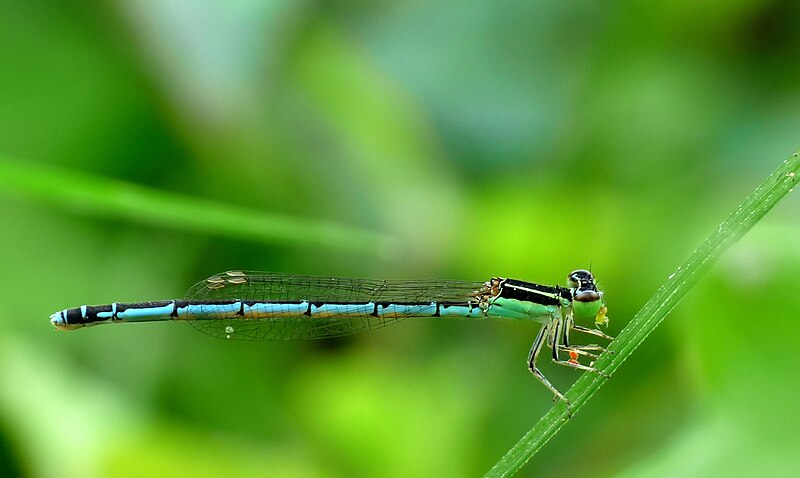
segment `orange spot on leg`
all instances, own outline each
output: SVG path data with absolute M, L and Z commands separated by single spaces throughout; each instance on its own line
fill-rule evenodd
M 570 358 L 569 363 L 575 364 L 579 364 L 578 357 L 578 353 L 574 351 L 570 350 L 569 353 Z

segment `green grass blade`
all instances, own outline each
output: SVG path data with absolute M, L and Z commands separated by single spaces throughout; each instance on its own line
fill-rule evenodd
M 126 182 L 45 166 L 25 164 L 0 155 L 0 188 L 39 199 L 73 212 L 77 210 L 95 215 L 141 222 L 159 226 L 273 244 L 320 246 L 382 256 L 391 256 L 396 240 L 378 232 L 349 227 L 333 223 L 262 212 L 254 209 L 151 189 Z
M 660 288 L 621 332 L 608 349 L 615 351 L 615 355 L 603 354 L 594 365 L 607 374 L 612 374 L 660 323 L 671 311 L 686 293 L 711 266 L 727 248 L 740 238 L 749 230 L 793 188 L 800 176 L 800 159 L 797 152 L 751 193 L 746 199 Z M 508 477 L 517 472 L 568 420 L 566 406 L 560 402 L 553 406 L 525 436 L 506 453 L 485 476 L 490 477 Z M 594 373 L 584 373 L 564 395 L 571 401 L 573 414 L 578 411 L 603 384 L 607 380 Z

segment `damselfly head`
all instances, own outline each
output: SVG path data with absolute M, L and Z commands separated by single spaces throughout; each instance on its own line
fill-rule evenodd
M 587 320 L 595 319 L 596 322 L 600 316 L 605 320 L 605 313 L 600 314 L 605 308 L 603 301 L 603 294 L 597 289 L 594 277 L 591 272 L 583 269 L 572 271 L 568 276 L 568 282 L 572 290 L 573 298 L 572 306 L 575 317 L 579 320 Z
M 571 272 L 568 276 L 568 280 L 570 287 L 580 291 L 586 290 L 589 291 L 596 291 L 595 279 L 590 271 L 582 269 Z
M 573 271 L 569 274 L 568 279 L 569 285 L 573 290 L 574 300 L 581 302 L 593 302 L 601 299 L 602 295 L 596 288 L 595 280 L 591 272 L 583 269 Z

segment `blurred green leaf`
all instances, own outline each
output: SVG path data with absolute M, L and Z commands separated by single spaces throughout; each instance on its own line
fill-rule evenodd
M 265 213 L 252 209 L 160 191 L 117 180 L 45 166 L 25 164 L 0 155 L 0 188 L 44 200 L 56 206 L 71 210 L 80 210 L 93 215 L 126 219 L 160 226 L 261 242 L 293 245 L 302 244 L 354 251 L 381 256 L 391 255 L 396 243 L 389 237 L 380 233 L 355 228 L 324 221 L 297 218 L 284 215 Z

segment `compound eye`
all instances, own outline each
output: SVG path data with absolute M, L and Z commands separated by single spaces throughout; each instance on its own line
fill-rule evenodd
M 567 278 L 570 286 L 573 287 L 580 287 L 581 279 L 581 270 L 577 270 L 570 273 Z
M 588 271 L 583 269 L 579 269 L 574 271 L 569 274 L 568 279 L 569 284 L 571 287 L 580 288 L 585 287 L 583 286 L 591 287 L 594 281 L 592 274 Z
M 569 276 L 568 277 L 568 281 L 569 285 L 571 288 L 575 288 L 579 287 L 579 284 L 578 279 L 571 275 Z

